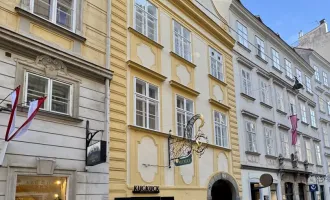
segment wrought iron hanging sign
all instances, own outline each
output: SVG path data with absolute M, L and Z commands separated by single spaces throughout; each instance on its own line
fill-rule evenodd
M 192 156 L 193 152 L 201 157 L 207 148 L 208 140 L 207 136 L 203 133 L 201 129 L 204 125 L 205 121 L 203 115 L 197 114 L 190 119 L 187 124 L 184 130 L 183 137 L 174 136 L 170 134 L 168 139 L 169 159 L 169 167 L 171 167 L 171 161 L 174 161 L 175 166 L 180 166 L 190 164 L 192 161 Z M 200 120 L 201 122 L 195 135 L 194 134 L 194 126 L 197 120 Z
M 90 144 L 94 136 L 98 133 L 102 131 L 103 130 L 98 130 L 93 133 L 89 131 L 89 122 L 87 119 L 86 126 L 86 166 L 93 166 L 102 163 L 106 162 L 106 157 L 107 145 L 106 141 L 102 141 L 102 140 L 92 144 Z

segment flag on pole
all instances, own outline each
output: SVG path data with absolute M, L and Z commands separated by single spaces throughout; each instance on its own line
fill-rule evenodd
M 292 127 L 291 131 L 292 135 L 292 145 L 296 145 L 298 136 L 297 129 L 297 124 L 298 120 L 297 115 L 293 115 L 289 117 L 291 118 L 290 119 Z
M 42 97 L 44 98 L 40 98 L 31 102 L 30 103 L 29 108 L 28 115 L 27 119 L 19 129 L 13 134 L 9 137 L 8 141 L 12 140 L 13 138 L 17 138 L 21 136 L 27 132 L 29 127 L 30 126 L 32 121 L 37 113 L 40 107 L 44 102 L 47 97 Z
M 16 113 L 17 109 L 18 100 L 20 91 L 20 86 L 19 86 L 12 92 L 11 97 L 11 103 L 12 107 L 10 116 L 9 120 L 5 137 L 5 141 L 8 141 L 9 136 L 12 134 L 15 128 Z

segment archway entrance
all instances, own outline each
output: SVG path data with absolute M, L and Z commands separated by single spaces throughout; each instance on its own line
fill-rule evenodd
M 209 182 L 207 196 L 207 200 L 240 200 L 238 186 L 235 180 L 230 174 L 223 172 L 222 173 L 218 173 L 212 176 Z
M 229 184 L 231 184 L 230 183 L 224 180 L 217 180 L 213 185 L 211 191 L 212 200 L 232 200 L 233 198 L 232 193 L 232 189 Z

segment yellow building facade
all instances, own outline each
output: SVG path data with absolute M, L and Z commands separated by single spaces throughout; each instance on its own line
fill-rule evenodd
M 133 199 L 137 197 L 160 199 L 196 200 L 218 198 L 217 190 L 225 190 L 225 196 L 235 200 L 240 199 L 241 185 L 240 159 L 236 115 L 234 75 L 232 61 L 232 52 L 235 41 L 228 33 L 222 18 L 210 0 L 207 9 L 193 0 L 183 1 L 173 0 L 112 0 L 111 46 L 111 63 L 114 74 L 111 86 L 110 125 L 110 199 Z M 201 128 L 208 138 L 208 146 L 201 158 L 193 153 L 192 164 L 180 166 L 174 166 L 173 160 L 169 163 L 169 155 L 168 142 L 169 133 L 175 136 L 182 137 L 184 127 L 189 119 L 196 114 L 204 115 L 205 125 Z M 193 134 L 197 134 L 197 127 Z M 207 14 L 213 11 L 212 15 Z

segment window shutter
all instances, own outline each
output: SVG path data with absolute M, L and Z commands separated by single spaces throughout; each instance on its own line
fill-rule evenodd
M 82 17 L 83 1 L 85 0 L 76 0 L 76 26 L 75 33 L 80 34 L 78 35 L 82 35 L 82 29 L 83 15 Z

